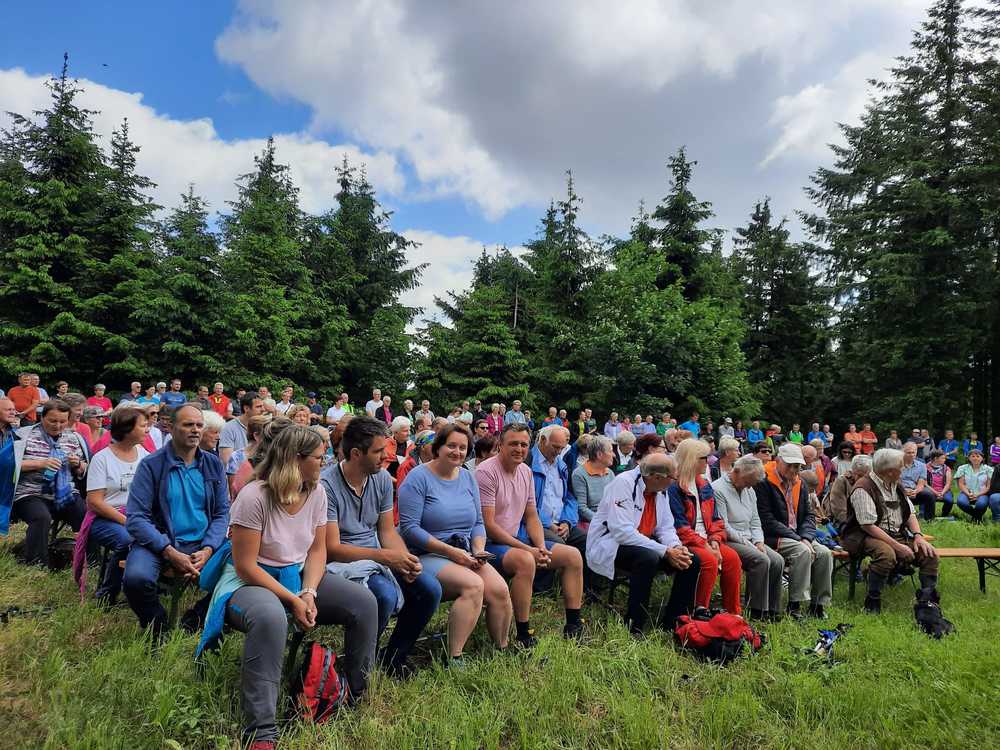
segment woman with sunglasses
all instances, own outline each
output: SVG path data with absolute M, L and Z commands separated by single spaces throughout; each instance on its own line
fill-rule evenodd
M 844 440 L 839 445 L 836 457 L 833 462 L 833 467 L 837 475 L 842 476 L 851 473 L 851 464 L 854 457 L 858 453 L 852 441 Z

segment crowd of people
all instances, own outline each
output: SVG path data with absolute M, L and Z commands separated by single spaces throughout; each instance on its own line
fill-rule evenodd
M 222 382 L 186 394 L 179 379 L 144 387 L 136 381 L 114 406 L 100 383 L 87 398 L 61 381 L 49 396 L 27 372 L 0 400 L 0 534 L 14 521 L 26 524 L 22 558 L 29 564 L 48 564 L 53 519 L 77 530 L 74 575 L 84 593 L 89 557 L 99 548 L 110 558 L 94 594 L 101 606 L 112 606 L 122 593 L 142 626 L 158 639 L 168 626 L 157 583 L 165 572 L 197 582 L 205 594 L 181 619 L 185 628 L 201 634 L 197 653 L 214 648 L 227 627 L 246 633 L 240 689 L 248 739 L 258 748 L 273 747 L 283 655 L 289 627 L 343 626 L 343 677 L 353 702 L 364 696 L 373 668 L 401 678 L 412 669 L 408 656 L 442 601 L 448 601 L 447 665 L 462 669 L 467 644 L 485 608 L 485 628 L 496 649 L 532 648 L 537 641 L 530 623 L 533 595 L 549 590 L 558 575 L 566 639 L 583 638 L 581 608 L 609 580 L 623 575 L 630 582 L 624 622 L 638 636 L 650 623 L 671 631 L 679 615 L 710 605 L 717 583 L 723 609 L 758 620 L 825 618 L 832 599 L 833 552 L 841 548 L 870 559 L 865 610 L 880 613 L 882 589 L 902 564 L 917 567 L 922 591 L 936 591 L 939 564 L 919 525 L 956 504 L 975 520 L 1000 518 L 1000 437 L 987 455 L 974 433 L 960 445 L 950 430 L 938 444 L 918 428 L 903 442 L 894 431 L 882 444 L 869 425 L 851 426 L 839 442 L 826 424 L 807 431 L 724 418 L 718 426 L 695 413 L 678 425 L 669 414 L 610 418 L 600 427 L 589 408 L 572 420 L 555 407 L 538 423 L 521 406 L 466 401 L 437 416 L 428 401 L 404 401 L 400 410 L 378 390 L 357 410 L 344 393 L 327 409 L 310 393 L 299 403 L 288 385 L 275 400 L 265 387 L 226 394 Z M 668 599 L 656 612 L 650 609 L 651 588 L 658 573 L 674 579 Z

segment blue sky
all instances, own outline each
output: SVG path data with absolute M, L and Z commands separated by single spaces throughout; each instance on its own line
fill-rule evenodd
M 717 226 L 729 230 L 744 221 L 756 199 L 769 194 L 779 216 L 808 207 L 801 191 L 812 171 L 830 158 L 825 144 L 837 138 L 836 121 L 854 121 L 865 103 L 867 77 L 880 75 L 895 55 L 905 53 L 911 30 L 922 19 L 924 3 L 913 0 L 716 0 L 621 0 L 613 5 L 556 0 L 541 5 L 520 0 L 500 4 L 406 3 L 401 0 L 244 0 L 240 2 L 129 4 L 40 2 L 7 4 L 0 36 L 0 110 L 28 111 L 44 104 L 43 78 L 58 71 L 63 51 L 70 53 L 71 71 L 87 88 L 86 105 L 101 110 L 94 127 L 105 136 L 126 115 L 141 147 L 140 167 L 160 185 L 155 198 L 169 207 L 191 179 L 216 209 L 223 209 L 237 175 L 248 170 L 264 139 L 275 134 L 281 158 L 292 166 L 306 210 L 322 210 L 332 202 L 332 168 L 345 155 L 365 164 L 382 201 L 395 212 L 394 227 L 422 243 L 413 260 L 432 264 L 412 302 L 429 307 L 433 295 L 468 284 L 471 260 L 483 246 L 518 245 L 532 238 L 547 201 L 563 192 L 565 168 L 573 168 L 583 203 L 582 222 L 593 233 L 625 233 L 641 198 L 652 208 L 667 190 L 665 159 L 681 144 L 698 163 L 693 184 L 699 197 L 714 202 Z

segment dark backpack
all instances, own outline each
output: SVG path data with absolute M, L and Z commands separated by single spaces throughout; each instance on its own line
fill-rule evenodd
M 943 616 L 939 603 L 939 595 L 936 589 L 926 590 L 922 589 L 917 592 L 914 608 L 914 613 L 917 624 L 924 632 L 936 639 L 940 639 L 944 636 L 954 632 L 955 628 L 953 624 Z
M 338 674 L 335 667 L 336 655 L 333 650 L 318 643 L 311 642 L 304 645 L 304 654 L 303 663 L 292 683 L 292 690 L 298 710 L 302 716 L 316 723 L 324 723 L 332 715 L 334 711 L 348 701 L 349 687 L 345 676 Z
M 741 616 L 723 612 L 715 612 L 699 607 L 690 616 L 684 615 L 678 618 L 674 633 L 680 646 L 710 661 L 724 664 L 742 654 L 748 645 L 751 654 L 761 649 L 766 643 L 765 635 L 756 630 Z

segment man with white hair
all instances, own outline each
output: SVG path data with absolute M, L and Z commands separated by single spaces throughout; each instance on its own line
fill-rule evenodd
M 516 399 L 512 403 L 512 408 L 504 416 L 504 426 L 514 423 L 526 424 L 526 419 L 524 414 L 521 409 L 521 401 Z
M 783 443 L 778 450 L 776 460 L 765 465 L 765 478 L 755 486 L 759 514 L 766 543 L 781 555 L 790 568 L 788 613 L 797 620 L 802 617 L 802 604 L 809 601 L 809 616 L 826 619 L 825 609 L 832 601 L 832 583 L 833 561 L 831 550 L 815 542 L 816 528 L 815 515 L 810 503 L 807 489 L 798 474 L 806 466 L 801 447 L 793 443 Z
M 747 604 L 752 618 L 778 621 L 781 617 L 782 575 L 785 563 L 778 551 L 766 545 L 758 510 L 754 486 L 765 478 L 764 463 L 750 454 L 736 459 L 729 474 L 724 473 L 712 483 L 719 514 L 724 522 L 729 546 L 739 555 L 747 580 Z
M 640 634 L 649 616 L 648 607 L 653 580 L 657 573 L 664 572 L 674 577 L 669 598 L 654 620 L 657 625 L 667 631 L 672 631 L 678 616 L 693 609 L 700 567 L 699 562 L 681 542 L 675 530 L 666 490 L 676 478 L 677 468 L 673 457 L 662 454 L 647 454 L 637 467 L 618 476 L 607 488 L 591 524 L 592 531 L 587 538 L 588 566 L 597 574 L 613 580 L 618 569 L 629 574 L 629 595 L 625 623 L 634 635 Z
M 853 457 L 850 464 L 850 470 L 839 475 L 833 483 L 825 502 L 826 511 L 833 523 L 840 527 L 847 521 L 849 500 L 855 481 L 867 475 L 871 471 L 872 457 L 864 454 L 858 454 Z
M 570 545 L 578 549 L 586 562 L 586 546 L 587 532 L 578 527 L 579 517 L 577 500 L 572 492 L 569 468 L 561 456 L 568 443 L 569 430 L 557 425 L 551 425 L 539 431 L 536 444 L 531 451 L 529 461 L 533 477 L 536 505 L 546 540 Z M 585 585 L 588 589 L 589 577 L 585 573 Z
M 372 397 L 365 405 L 365 411 L 368 416 L 375 417 L 375 411 L 383 405 L 381 390 L 375 387 L 372 392 Z
M 871 557 L 868 575 L 868 589 L 864 605 L 866 611 L 876 614 L 881 613 L 881 592 L 887 580 L 899 564 L 908 565 L 912 563 L 918 567 L 921 587 L 925 593 L 936 590 L 939 563 L 936 551 L 924 538 L 912 503 L 905 493 L 900 480 L 904 465 L 904 454 L 900 450 L 881 448 L 874 453 L 871 473 L 855 482 L 849 501 L 847 522 L 841 532 L 843 546 L 854 555 Z

